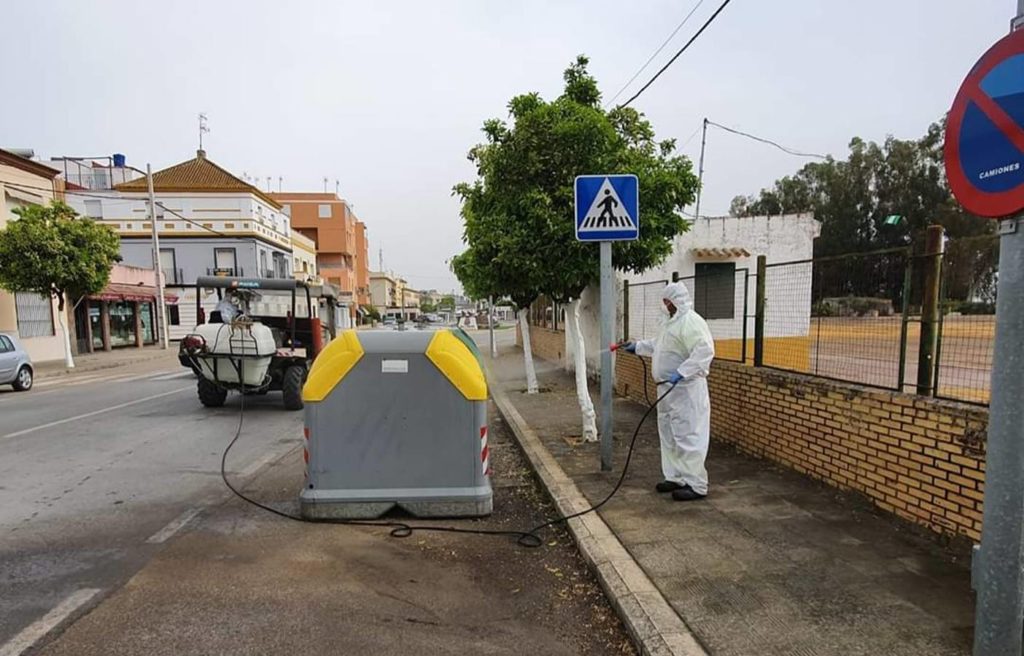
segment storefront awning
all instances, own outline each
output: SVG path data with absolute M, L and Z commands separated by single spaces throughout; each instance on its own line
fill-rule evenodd
M 134 285 L 122 283 L 109 283 L 102 292 L 89 296 L 90 299 L 110 302 L 125 301 L 133 301 L 146 302 L 154 300 L 157 294 L 156 287 L 147 285 Z M 165 302 L 173 304 L 178 303 L 178 296 L 166 290 L 164 294 Z
M 750 252 L 743 248 L 737 247 L 723 247 L 719 248 L 695 248 L 691 250 L 695 257 L 702 258 L 731 258 L 750 257 Z

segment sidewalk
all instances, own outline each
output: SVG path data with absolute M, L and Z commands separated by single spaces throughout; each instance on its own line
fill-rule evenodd
M 656 423 L 651 416 L 642 429 L 628 477 L 619 492 L 599 514 L 708 652 L 714 656 L 764 654 L 823 655 L 890 654 L 932 656 L 970 653 L 973 621 L 973 595 L 969 583 L 969 561 L 962 555 L 944 551 L 930 539 L 871 509 L 866 503 L 713 441 L 708 463 L 712 491 L 705 501 L 678 504 L 652 490 L 661 477 Z M 508 349 L 490 364 L 492 387 L 504 389 L 515 410 L 591 504 L 602 499 L 621 471 L 600 473 L 598 444 L 575 445 L 580 432 L 580 417 L 571 375 L 537 359 L 540 385 L 548 391 L 526 396 L 521 351 Z M 622 466 L 628 441 L 645 408 L 623 399 L 615 400 L 616 467 Z
M 37 380 L 72 374 L 116 368 L 154 360 L 165 359 L 169 362 L 177 363 L 177 344 L 172 343 L 166 351 L 157 346 L 147 346 L 141 349 L 129 347 L 106 352 L 102 351 L 93 353 L 74 356 L 75 369 L 65 369 L 64 359 L 34 363 L 35 372 Z

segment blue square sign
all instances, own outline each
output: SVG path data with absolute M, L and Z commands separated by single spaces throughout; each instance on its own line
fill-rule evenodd
M 581 241 L 613 241 L 634 240 L 638 238 L 639 228 L 638 177 L 630 174 L 608 174 L 604 175 L 583 175 L 575 177 L 575 222 L 577 239 Z

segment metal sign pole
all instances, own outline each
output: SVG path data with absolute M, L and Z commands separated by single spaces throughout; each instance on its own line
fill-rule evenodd
M 1024 293 L 1024 232 L 1018 229 L 1018 220 L 1012 219 L 1001 223 L 1001 232 L 996 316 L 997 320 L 991 383 L 990 417 L 986 451 L 986 474 L 981 547 L 976 547 L 973 569 L 977 597 L 974 656 L 1000 656 L 1021 653 L 1024 612 L 1024 407 L 1020 402 L 1024 395 L 1024 304 L 1019 300 Z
M 601 322 L 600 329 L 602 349 L 600 378 L 601 392 L 601 471 L 608 471 L 612 470 L 613 450 L 613 417 L 612 413 L 613 389 L 613 380 L 612 353 L 608 347 L 614 340 L 615 294 L 612 261 L 612 241 L 600 241 L 600 306 Z

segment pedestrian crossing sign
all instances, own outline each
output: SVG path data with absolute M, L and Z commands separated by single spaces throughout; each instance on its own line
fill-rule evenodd
M 626 174 L 603 174 L 601 175 L 582 175 L 575 178 L 575 222 L 577 239 L 581 241 L 611 241 L 634 240 L 638 238 L 639 228 L 638 178 L 634 175 Z

